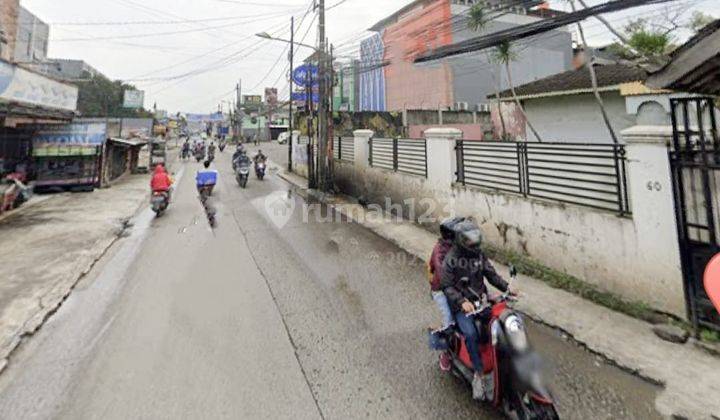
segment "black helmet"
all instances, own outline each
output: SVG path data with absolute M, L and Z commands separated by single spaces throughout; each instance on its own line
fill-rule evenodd
M 468 220 L 464 220 L 456 225 L 454 230 L 455 232 L 455 242 L 464 253 L 475 256 L 480 254 L 483 237 L 482 232 L 475 222 Z
M 454 240 L 455 236 L 455 228 L 457 224 L 465 220 L 465 217 L 450 217 L 452 218 L 447 218 L 442 221 L 440 225 L 440 231 L 442 239 L 450 240 Z
M 205 160 L 203 163 L 203 164 L 206 169 L 209 168 L 210 164 L 210 161 L 209 160 Z

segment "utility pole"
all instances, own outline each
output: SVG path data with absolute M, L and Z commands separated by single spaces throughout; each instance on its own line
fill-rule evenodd
M 319 49 L 318 70 L 320 79 L 319 88 L 320 103 L 318 111 L 319 115 L 318 128 L 318 159 L 317 172 L 318 188 L 322 191 L 328 191 L 327 180 L 327 143 L 328 139 L 327 108 L 327 79 L 328 77 L 326 67 L 326 41 L 325 4 L 325 0 L 319 0 L 318 5 L 319 9 L 318 14 L 319 21 L 318 26 L 318 35 L 320 44 Z
M 292 172 L 293 131 L 293 101 L 292 97 L 293 93 L 293 79 L 294 41 L 294 15 L 291 19 L 290 44 L 289 63 L 290 74 L 289 97 L 289 122 L 288 124 L 289 128 L 288 151 L 288 171 Z
M 235 114 L 236 118 L 236 136 L 238 137 L 238 141 L 241 141 L 242 135 L 242 119 L 244 114 L 240 112 L 241 100 L 241 78 L 236 85 L 236 110 Z

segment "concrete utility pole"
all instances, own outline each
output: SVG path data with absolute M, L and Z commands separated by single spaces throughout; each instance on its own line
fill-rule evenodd
M 328 76 L 326 66 L 327 55 L 326 52 L 326 39 L 325 35 L 326 31 L 325 14 L 325 0 L 318 0 L 318 35 L 320 44 L 318 55 L 318 70 L 320 79 L 319 88 L 320 103 L 318 111 L 319 115 L 318 128 L 318 157 L 317 174 L 318 188 L 322 191 L 326 191 L 330 188 L 327 184 L 327 153 L 328 131 L 328 107 L 327 94 Z
M 240 140 L 242 136 L 242 118 L 244 114 L 240 112 L 241 100 L 241 78 L 236 85 L 236 113 L 235 111 L 236 119 L 236 136 L 238 136 L 238 140 Z
M 292 172 L 293 125 L 293 101 L 292 97 L 293 93 L 293 75 L 294 67 L 293 69 L 294 53 L 294 15 L 291 19 L 290 44 L 289 62 L 290 74 L 290 83 L 289 90 L 290 94 L 289 103 L 289 122 L 288 124 L 289 128 L 288 151 L 288 171 Z

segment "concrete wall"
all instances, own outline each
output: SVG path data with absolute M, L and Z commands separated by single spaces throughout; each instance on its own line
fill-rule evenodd
M 4 41 L 0 43 L 0 59 L 12 62 L 14 60 L 14 56 L 18 26 L 19 8 L 20 10 L 19 0 L 2 0 L 0 3 L 0 31 L 2 31 L 2 37 Z
M 524 105 L 528 117 L 546 142 L 579 142 L 612 143 L 612 139 L 602 119 L 599 107 L 593 95 L 593 93 L 561 96 L 525 100 Z M 636 124 L 635 116 L 627 113 L 625 98 L 621 96 L 619 92 L 603 92 L 602 97 L 612 125 L 617 133 Z M 538 141 L 529 129 L 527 131 L 528 141 Z
M 643 301 L 655 308 L 682 317 L 686 316 L 673 209 L 672 192 L 667 153 L 664 143 L 671 132 L 646 136 L 641 126 L 639 134 L 628 135 L 629 187 L 634 213 L 633 217 L 621 217 L 614 213 L 487 190 L 452 186 L 455 163 L 452 136 L 432 134 L 440 129 L 428 130 L 428 154 L 443 157 L 429 161 L 428 178 L 400 174 L 367 166 L 367 159 L 357 158 L 354 163 L 335 162 L 336 185 L 345 193 L 385 206 L 389 203 L 401 208 L 404 215 L 434 229 L 438 220 L 453 214 L 475 217 L 482 227 L 489 242 L 496 246 L 526 255 L 550 267 L 568 273 L 600 288 L 630 299 Z M 355 136 L 356 157 L 367 153 L 367 138 Z M 648 182 L 662 187 L 648 189 Z

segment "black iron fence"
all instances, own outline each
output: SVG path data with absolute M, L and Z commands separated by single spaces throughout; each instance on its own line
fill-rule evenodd
M 374 138 L 370 138 L 370 146 L 369 165 L 373 167 L 387 169 L 392 171 L 425 177 L 427 177 L 427 144 L 425 139 Z
M 354 137 L 346 137 L 338 136 L 333 139 L 333 155 L 334 159 L 339 160 L 350 162 L 354 162 L 355 158 L 354 153 Z
M 671 114 L 673 126 L 673 141 L 669 149 L 680 254 L 688 316 L 697 332 L 700 326 L 720 331 L 720 317 L 709 298 L 704 286 L 704 273 L 708 263 L 720 250 L 720 139 L 717 115 L 720 111 L 716 109 L 714 98 L 709 97 L 671 98 Z
M 617 212 L 626 215 L 631 211 L 628 197 L 625 150 L 624 145 L 604 144 L 501 142 L 461 141 L 456 144 L 457 162 L 457 181 L 464 185 L 475 186 L 567 203 Z

